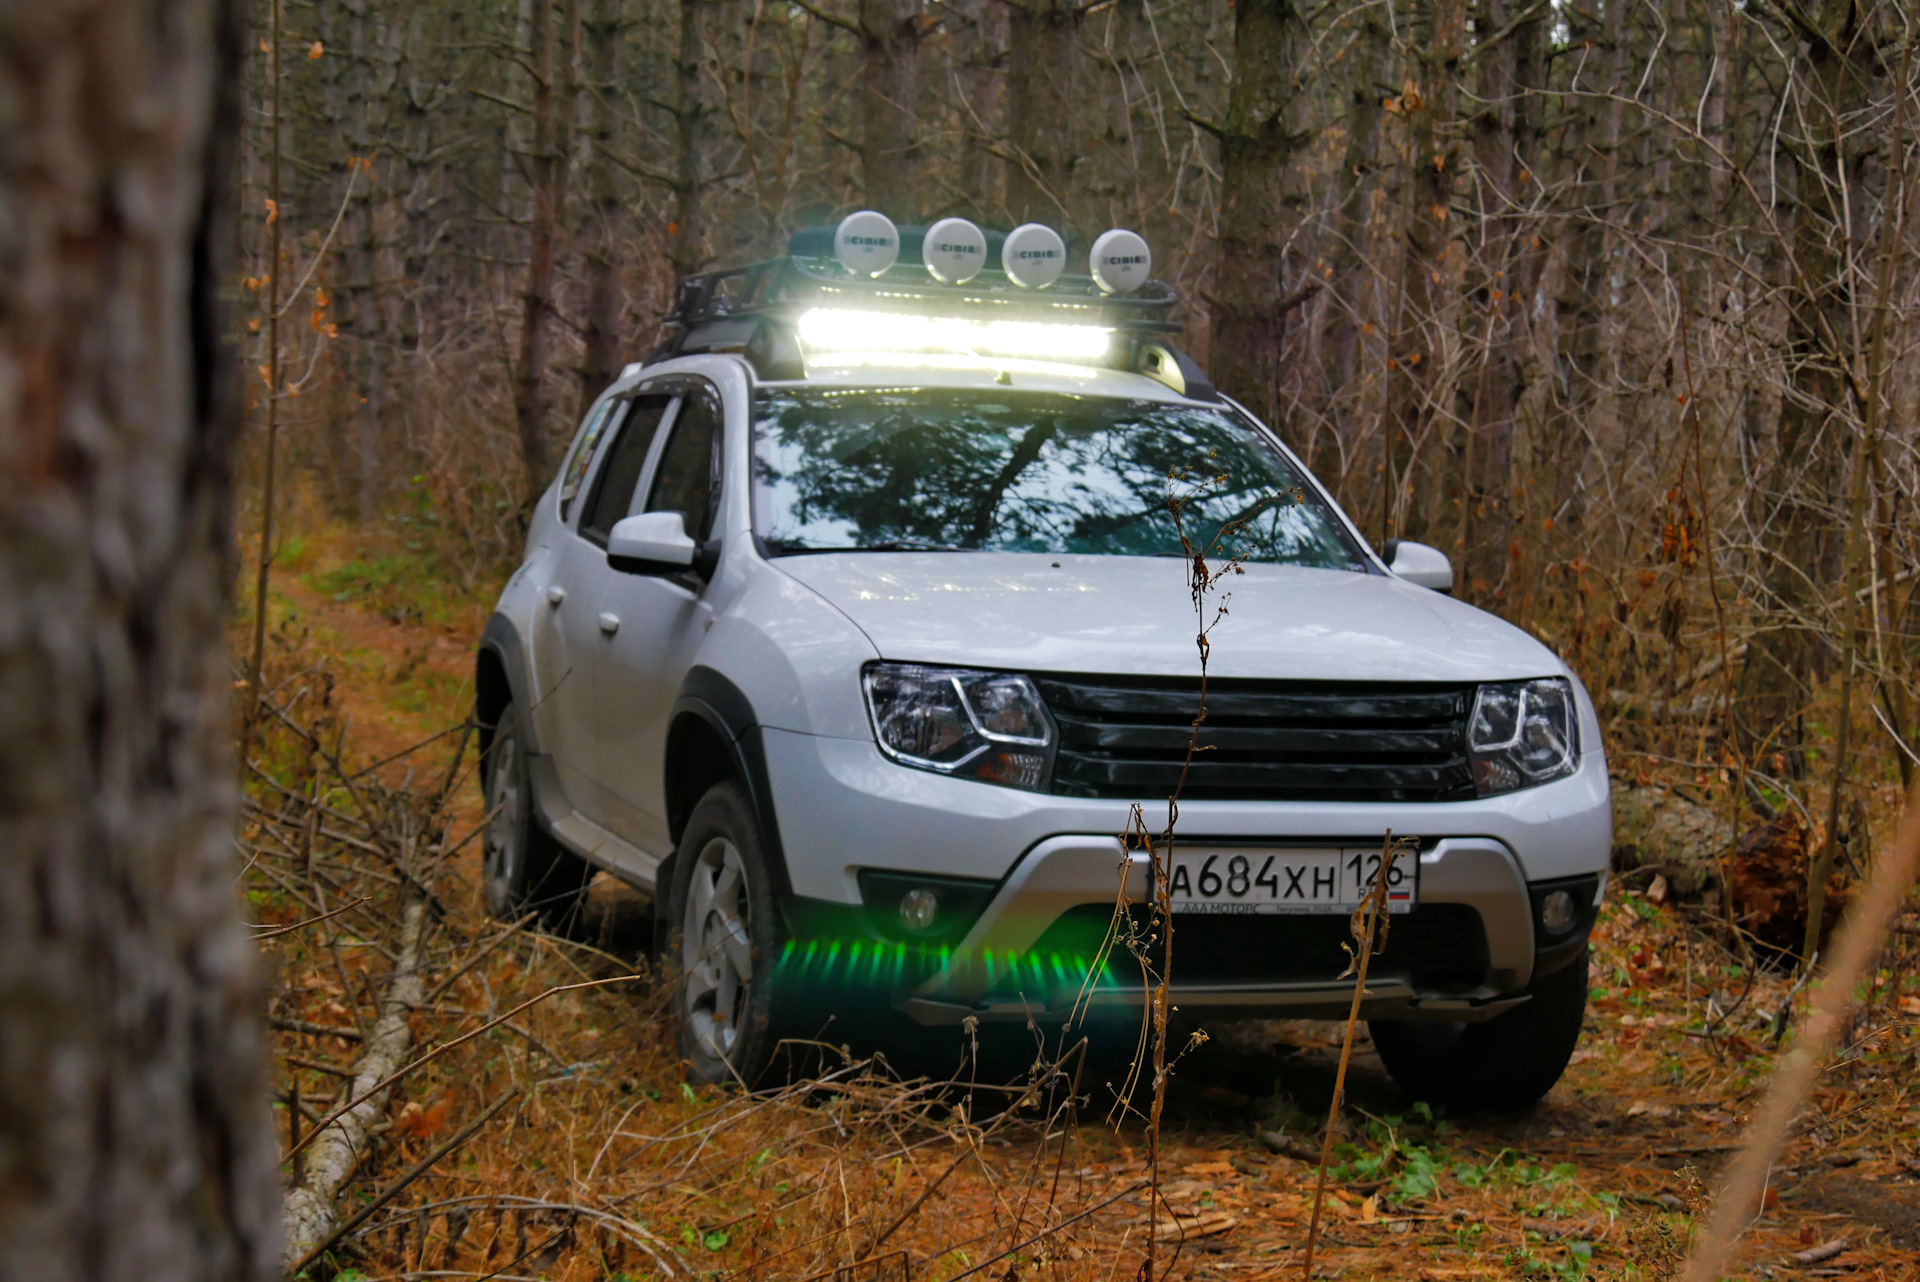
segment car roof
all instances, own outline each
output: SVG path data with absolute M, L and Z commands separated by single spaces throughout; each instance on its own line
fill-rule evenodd
M 911 389 L 1002 392 L 1006 389 L 1165 403 L 1218 409 L 1218 405 L 1185 397 L 1162 382 L 1141 373 L 1057 362 L 1005 360 L 991 362 L 847 364 L 821 366 L 801 380 L 760 380 L 749 362 L 732 355 L 690 355 L 648 365 L 634 364 L 625 368 L 614 389 L 619 392 L 652 378 L 679 372 L 693 373 L 715 361 L 737 361 L 757 389 Z

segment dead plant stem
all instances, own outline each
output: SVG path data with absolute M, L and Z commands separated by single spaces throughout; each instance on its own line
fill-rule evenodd
M 1827 972 L 1813 996 L 1812 1007 L 1794 1047 L 1779 1060 L 1744 1146 L 1735 1158 L 1703 1237 L 1690 1257 L 1684 1275 L 1685 1282 L 1712 1282 L 1726 1273 L 1737 1238 L 1746 1226 L 1788 1129 L 1814 1081 L 1831 1056 L 1855 1004 L 1855 991 L 1889 936 L 1903 898 L 1920 867 L 1920 789 L 1908 797 L 1907 807 L 1893 842 L 1876 861 L 1866 890 L 1853 904 L 1838 933 Z
M 1344 1094 L 1344 1082 L 1350 1062 L 1368 971 L 1381 916 L 1385 912 L 1388 879 L 1395 856 L 1395 842 L 1390 829 L 1383 844 L 1382 861 L 1359 915 L 1361 928 L 1356 932 L 1359 949 L 1355 962 L 1356 978 L 1322 1144 L 1302 1271 L 1302 1278 L 1310 1280 L 1334 1137 Z

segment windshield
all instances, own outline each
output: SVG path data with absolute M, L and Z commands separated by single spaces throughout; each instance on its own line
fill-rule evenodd
M 859 550 L 1001 551 L 1149 556 L 1181 556 L 1182 547 L 1168 503 L 1170 475 L 1182 476 L 1176 492 L 1194 494 L 1184 511 L 1185 530 L 1198 547 L 1209 548 L 1224 526 L 1223 552 L 1253 561 L 1366 572 L 1369 566 L 1334 514 L 1271 441 L 1235 415 L 1214 409 L 1105 397 L 978 391 L 780 389 L 758 394 L 755 433 L 755 525 L 772 555 Z

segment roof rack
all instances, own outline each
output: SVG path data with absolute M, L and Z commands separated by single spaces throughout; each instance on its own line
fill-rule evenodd
M 1128 295 L 1105 294 L 1090 276 L 1064 275 L 1042 291 L 1015 286 L 1002 270 L 985 269 L 964 285 L 939 282 L 920 259 L 925 227 L 900 226 L 900 260 L 876 278 L 857 275 L 843 267 L 834 255 L 834 227 L 809 227 L 791 235 L 786 256 L 682 277 L 651 361 L 704 352 L 743 353 L 767 380 L 805 377 L 793 324 L 806 308 L 837 303 L 866 310 L 923 313 L 934 303 L 944 315 L 976 319 L 1101 324 L 1128 339 L 1114 366 L 1150 375 L 1190 396 L 1213 400 L 1213 388 L 1195 363 L 1162 339 L 1182 328 L 1171 316 L 1178 297 L 1166 283 L 1153 279 Z M 997 260 L 1002 233 L 988 232 L 990 258 Z

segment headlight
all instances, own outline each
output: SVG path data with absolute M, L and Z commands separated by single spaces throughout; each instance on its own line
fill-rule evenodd
M 1469 747 L 1476 792 L 1482 797 L 1510 792 L 1571 775 L 1577 769 L 1579 750 L 1576 707 L 1570 683 L 1561 678 L 1480 686 L 1470 724 Z
M 1027 790 L 1043 788 L 1054 733 L 1037 690 L 1025 675 L 883 663 L 868 665 L 862 681 L 878 744 L 887 756 L 905 765 Z

